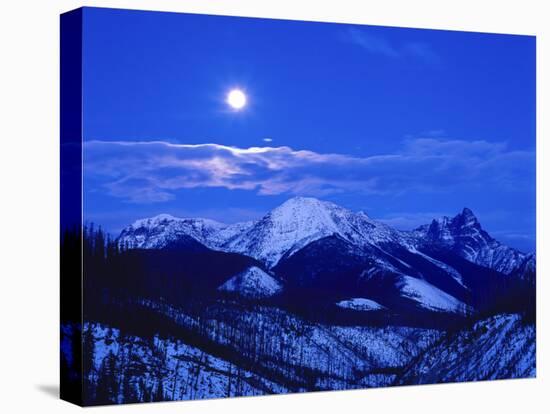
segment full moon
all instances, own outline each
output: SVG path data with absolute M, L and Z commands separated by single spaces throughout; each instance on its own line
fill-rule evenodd
M 232 89 L 227 95 L 226 101 L 230 107 L 237 110 L 241 109 L 246 105 L 247 99 L 247 98 L 243 91 L 242 91 L 238 89 Z

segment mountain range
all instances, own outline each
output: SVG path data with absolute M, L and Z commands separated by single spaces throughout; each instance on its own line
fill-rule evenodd
M 228 225 L 203 218 L 178 218 L 165 214 L 137 221 L 122 230 L 117 240 L 118 246 L 125 250 L 175 251 L 174 257 L 197 249 L 210 252 L 224 268 L 224 257 L 244 256 L 243 265 L 234 274 L 216 278 L 212 292 L 239 296 L 243 299 L 274 300 L 293 308 L 315 307 L 320 306 L 352 315 L 381 313 L 407 315 L 427 312 L 461 315 L 487 310 L 499 303 L 510 303 L 518 299 L 510 295 L 534 283 L 535 255 L 524 253 L 501 243 L 487 233 L 471 210 L 466 208 L 454 217 L 440 217 L 411 231 L 402 231 L 373 219 L 363 212 L 354 212 L 332 203 L 312 198 L 294 197 L 269 212 L 259 220 Z M 188 269 L 191 284 L 195 266 L 211 265 L 195 261 Z

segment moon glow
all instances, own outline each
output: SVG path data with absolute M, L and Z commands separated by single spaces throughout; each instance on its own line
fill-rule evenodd
M 241 109 L 245 106 L 247 102 L 247 98 L 244 92 L 238 89 L 232 89 L 227 95 L 226 101 L 228 105 L 232 108 L 236 110 L 240 110 Z

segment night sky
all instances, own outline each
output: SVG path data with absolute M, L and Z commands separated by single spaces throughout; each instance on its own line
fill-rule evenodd
M 467 205 L 494 237 L 525 252 L 535 249 L 535 37 L 335 24 L 86 8 L 84 14 L 83 74 L 84 198 L 85 220 L 99 224 L 114 234 L 136 219 L 166 213 L 184 217 L 207 217 L 227 223 L 255 219 L 294 195 L 312 196 L 365 212 L 400 229 L 411 229 L 440 215 L 455 215 Z M 236 88 L 247 95 L 247 106 L 237 111 L 227 105 L 226 94 Z

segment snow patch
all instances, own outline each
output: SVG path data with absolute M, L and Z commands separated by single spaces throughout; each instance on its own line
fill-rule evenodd
M 397 285 L 401 292 L 401 296 L 414 300 L 422 307 L 429 310 L 451 312 L 460 313 L 469 311 L 469 306 L 427 282 L 423 280 L 404 275 L 401 280 Z
M 282 290 L 282 285 L 270 275 L 258 267 L 253 266 L 234 276 L 218 287 L 218 291 L 237 293 L 242 296 L 251 299 L 257 299 L 270 297 L 278 293 Z
M 386 308 L 375 301 L 365 298 L 350 298 L 352 299 L 343 300 L 336 303 L 336 305 L 340 307 L 345 309 L 349 309 L 359 311 L 372 311 L 385 309 Z

